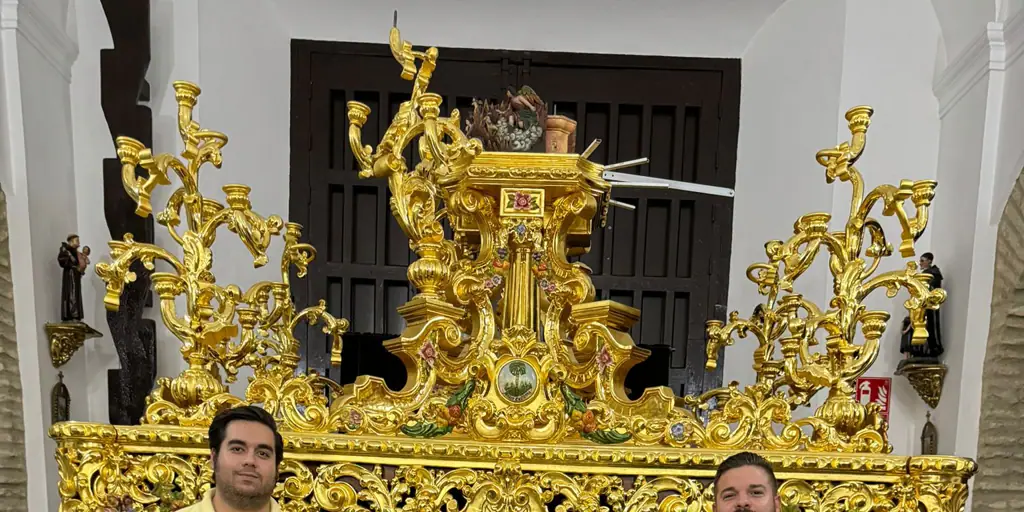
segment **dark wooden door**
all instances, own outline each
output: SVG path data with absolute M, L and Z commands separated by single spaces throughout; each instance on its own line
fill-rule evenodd
M 301 307 L 325 297 L 332 313 L 350 319 L 352 332 L 399 333 L 403 322 L 394 310 L 411 296 L 405 272 L 411 256 L 406 238 L 390 214 L 386 181 L 359 179 L 348 145 L 345 102 L 354 99 L 372 107 L 364 132 L 364 140 L 375 145 L 402 101 L 407 100 L 411 83 L 402 79 L 386 45 L 317 42 L 293 40 L 292 160 L 290 218 L 306 227 L 307 238 L 319 251 L 308 277 L 295 285 L 295 300 Z M 578 120 L 578 148 L 599 137 L 604 142 L 591 159 L 606 164 L 649 155 L 651 164 L 627 172 L 728 187 L 734 185 L 739 101 L 739 60 L 693 59 L 453 49 L 443 49 L 430 89 L 445 97 L 445 109 L 453 105 L 466 113 L 473 97 L 500 97 L 506 88 L 530 84 L 558 113 Z M 732 200 L 675 191 L 615 188 L 613 197 L 637 206 L 637 210 L 612 209 L 606 230 L 596 229 L 591 251 L 581 259 L 592 268 L 599 296 L 641 308 L 643 317 L 632 333 L 638 344 L 672 346 L 672 357 L 663 381 L 678 393 L 696 393 L 721 385 L 721 372 L 704 372 L 704 323 L 709 317 L 724 318 L 731 242 Z M 328 345 L 318 329 L 303 333 L 305 365 L 324 371 L 328 366 Z M 406 158 L 415 163 L 411 149 Z

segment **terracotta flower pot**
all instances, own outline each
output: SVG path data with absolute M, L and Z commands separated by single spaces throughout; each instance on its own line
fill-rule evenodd
M 548 115 L 546 119 L 545 142 L 545 153 L 571 153 L 575 151 L 575 130 L 577 125 L 576 121 L 564 116 L 558 115 Z

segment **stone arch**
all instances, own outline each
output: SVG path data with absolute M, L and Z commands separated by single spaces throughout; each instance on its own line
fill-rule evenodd
M 978 458 L 979 470 L 974 482 L 973 509 L 982 511 L 993 510 L 1013 510 L 1024 508 L 1024 458 L 1020 449 L 1024 436 L 1024 360 L 1024 171 L 1018 178 L 1006 204 L 998 226 L 990 325 L 983 371 L 981 413 L 979 425 Z
M 27 477 L 25 457 L 23 407 L 17 343 L 15 331 L 15 312 L 10 252 L 6 196 L 0 186 L 0 510 L 28 510 L 27 493 Z

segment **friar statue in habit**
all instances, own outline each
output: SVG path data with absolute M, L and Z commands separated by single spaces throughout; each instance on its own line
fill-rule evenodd
M 81 284 L 83 272 L 78 250 L 80 244 L 78 235 L 70 234 L 61 246 L 58 256 L 58 262 L 62 270 L 61 305 L 61 320 L 65 322 L 77 322 L 83 319 L 83 304 Z
M 924 313 L 928 336 L 926 344 L 914 346 L 911 342 L 912 330 L 909 317 L 904 319 L 903 332 L 903 339 L 901 343 L 901 351 L 912 357 L 939 357 L 944 351 L 941 333 L 940 309 L 926 309 Z M 930 274 L 929 289 L 933 290 L 941 287 L 943 276 L 938 266 L 934 265 L 934 255 L 928 251 L 920 257 L 920 265 L 922 273 Z

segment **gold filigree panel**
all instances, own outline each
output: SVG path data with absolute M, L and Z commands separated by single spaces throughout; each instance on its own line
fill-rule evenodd
M 287 434 L 285 438 L 286 454 L 275 496 L 287 511 L 370 509 L 383 512 L 403 510 L 494 511 L 546 510 L 560 504 L 567 510 L 598 510 L 601 505 L 615 511 L 669 510 L 712 511 L 713 496 L 710 483 L 717 465 L 731 452 L 708 450 L 656 450 L 571 444 L 560 446 L 466 442 L 454 443 L 441 440 L 401 440 L 356 436 Z M 212 484 L 205 431 L 187 428 L 121 427 L 66 422 L 51 429 L 58 444 L 62 512 L 95 511 L 108 502 L 126 497 L 149 510 L 173 509 L 197 501 Z M 976 469 L 972 462 L 948 457 L 913 457 L 764 452 L 780 477 L 782 501 L 808 511 L 962 511 L 966 497 L 966 481 Z

